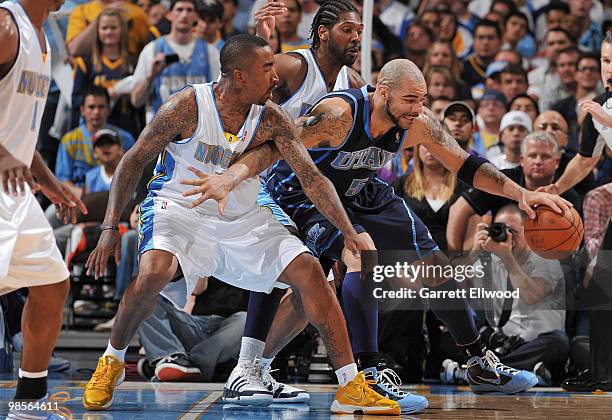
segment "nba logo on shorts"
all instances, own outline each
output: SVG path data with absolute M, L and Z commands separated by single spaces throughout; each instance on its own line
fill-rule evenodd
M 167 210 L 167 201 L 163 201 L 161 204 L 161 209 L 165 210 L 166 208 Z

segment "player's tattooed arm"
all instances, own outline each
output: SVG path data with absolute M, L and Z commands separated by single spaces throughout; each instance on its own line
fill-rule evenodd
M 306 194 L 321 213 L 347 237 L 357 235 L 347 215 L 332 183 L 318 169 L 310 157 L 306 148 L 298 138 L 299 130 L 287 112 L 269 100 L 266 105 L 264 118 L 261 125 L 259 134 L 273 141 L 284 160 L 289 164 L 296 174 Z
M 161 153 L 170 142 L 178 139 L 191 137 L 197 128 L 198 114 L 196 99 L 194 89 L 190 87 L 182 90 L 174 95 L 165 103 L 159 109 L 151 122 L 145 127 L 134 146 L 129 150 L 121 160 L 114 175 L 104 222 L 105 224 L 116 225 L 125 207 L 129 202 L 136 187 L 142 176 L 144 167 Z

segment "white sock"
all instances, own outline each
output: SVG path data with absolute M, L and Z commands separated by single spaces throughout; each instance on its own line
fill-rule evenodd
M 109 340 L 107 348 L 105 352 L 104 351 L 104 356 L 111 355 L 115 357 L 121 361 L 122 362 L 124 362 L 126 352 L 128 347 L 125 348 L 121 350 L 115 349 L 111 344 L 110 340 Z
M 343 387 L 345 387 L 347 383 L 353 380 L 357 376 L 358 372 L 356 363 L 352 363 L 342 367 L 335 371 L 339 384 Z
M 274 359 L 274 357 L 269 358 L 261 357 L 261 371 L 264 372 L 272 363 Z
M 43 378 L 48 376 L 48 372 L 47 370 L 40 372 L 30 372 L 19 369 L 18 376 L 21 378 L 30 378 L 34 379 Z
M 265 344 L 265 342 L 254 338 L 248 337 L 242 337 L 241 341 L 241 345 L 238 363 L 248 363 L 252 362 L 256 359 L 260 359 L 262 356 Z

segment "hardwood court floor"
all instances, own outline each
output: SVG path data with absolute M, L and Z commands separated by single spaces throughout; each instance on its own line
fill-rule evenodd
M 266 408 L 256 408 L 226 405 L 221 402 L 223 384 L 199 383 L 169 383 L 125 382 L 118 389 L 115 395 L 114 404 L 110 411 L 90 412 L 84 410 L 81 404 L 82 393 L 85 381 L 49 380 L 49 393 L 62 392 L 67 399 L 63 405 L 72 411 L 74 419 L 100 420 L 161 419 L 241 419 L 299 420 L 314 419 L 348 419 L 352 417 L 331 415 L 329 408 L 335 392 L 335 387 L 328 385 L 323 386 L 303 385 L 311 394 L 310 404 L 279 405 L 275 404 Z M 415 418 L 476 419 L 495 418 L 532 419 L 539 418 L 612 419 L 612 393 L 568 393 L 556 388 L 535 388 L 531 391 L 514 396 L 507 396 L 499 394 L 475 395 L 466 387 L 431 385 L 416 385 L 402 388 L 426 396 L 429 400 L 429 408 L 417 415 L 406 415 L 402 418 Z M 0 418 L 4 418 L 8 410 L 8 402 L 14 393 L 15 381 L 0 381 Z M 377 417 L 367 416 L 368 420 Z

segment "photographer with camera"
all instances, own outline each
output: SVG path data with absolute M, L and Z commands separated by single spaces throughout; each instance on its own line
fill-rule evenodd
M 482 298 L 482 304 L 473 307 L 483 307 L 486 320 L 481 331 L 483 338 L 488 339 L 490 348 L 494 349 L 503 363 L 513 368 L 535 372 L 541 385 L 551 386 L 553 378 L 558 380 L 567 359 L 569 350 L 569 340 L 564 330 L 565 318 L 564 275 L 559 261 L 544 259 L 530 250 L 524 236 L 524 222 L 527 216 L 514 204 L 503 206 L 497 213 L 493 225 L 479 224 L 470 253 L 460 263 L 483 267 L 485 276 L 471 278 L 466 287 L 473 290 L 477 288 L 492 291 L 518 291 L 518 298 L 509 297 L 510 292 L 503 298 Z M 465 377 L 465 370 L 455 361 L 445 359 L 441 375 L 443 382 L 455 382 Z
M 133 89 L 131 89 L 131 104 L 138 109 L 146 103 L 153 113 L 173 94 L 188 84 L 205 83 L 216 79 L 220 72 L 220 65 L 219 54 L 216 48 L 194 34 L 193 30 L 198 20 L 198 3 L 194 0 L 172 0 L 168 18 L 171 22 L 171 32 L 147 44 L 140 54 L 133 78 Z M 154 115 L 148 112 L 147 120 Z

